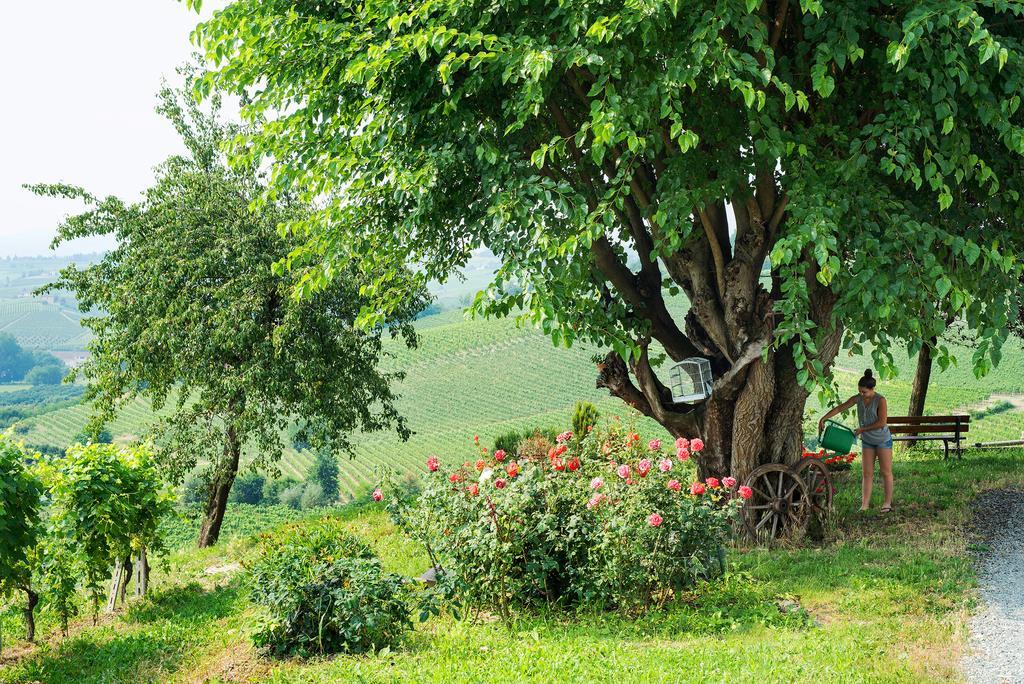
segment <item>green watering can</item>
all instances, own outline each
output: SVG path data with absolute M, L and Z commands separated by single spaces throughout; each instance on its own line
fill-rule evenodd
M 825 428 L 820 440 L 820 445 L 827 450 L 842 454 L 846 454 L 850 452 L 856 440 L 856 436 L 854 432 L 844 425 L 833 420 L 827 420 Z

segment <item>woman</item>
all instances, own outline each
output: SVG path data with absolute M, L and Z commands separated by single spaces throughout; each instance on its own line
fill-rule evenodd
M 858 383 L 858 393 L 842 404 L 826 413 L 819 423 L 819 434 L 823 431 L 826 420 L 856 405 L 859 427 L 853 432 L 861 437 L 862 447 L 862 502 L 861 511 L 868 510 L 871 498 L 875 459 L 879 462 L 884 484 L 884 499 L 881 513 L 889 513 L 892 509 L 893 485 L 892 462 L 892 437 L 887 425 L 887 400 L 875 391 L 876 381 L 871 370 L 867 369 Z

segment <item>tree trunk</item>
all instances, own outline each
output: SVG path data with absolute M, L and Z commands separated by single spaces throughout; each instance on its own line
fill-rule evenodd
M 34 610 L 39 600 L 38 594 L 28 587 L 25 587 L 26 597 L 26 605 L 23 611 L 26 628 L 26 639 L 30 642 L 34 641 L 35 635 L 35 629 Z
M 937 338 L 933 337 L 921 349 L 918 355 L 917 365 L 911 391 L 907 415 L 913 417 L 919 417 L 924 415 L 927 394 L 929 386 L 933 360 L 930 349 L 937 343 Z M 915 436 L 919 433 L 908 433 Z
M 142 547 L 138 554 L 136 564 L 136 575 L 135 596 L 140 597 L 145 596 L 148 590 L 149 565 L 146 548 Z
M 211 485 L 210 492 L 198 540 L 198 548 L 204 548 L 214 545 L 218 539 L 230 492 L 237 474 L 240 458 L 241 444 L 234 425 L 229 425 L 225 432 L 225 461 L 222 467 L 218 469 L 214 481 Z

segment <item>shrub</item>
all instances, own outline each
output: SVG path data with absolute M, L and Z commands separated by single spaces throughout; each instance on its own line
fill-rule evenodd
M 300 509 L 305 487 L 301 482 L 296 482 L 281 491 L 278 498 L 280 504 L 296 510 Z
M 555 435 L 553 430 L 550 435 L 539 430 L 535 430 L 529 435 L 523 438 L 520 442 L 516 451 L 507 453 L 515 453 L 520 460 L 535 461 L 539 461 L 543 460 L 554 445 L 555 441 Z
M 251 598 L 266 610 L 264 619 L 254 636 L 254 644 L 268 648 L 276 655 L 311 655 L 346 652 L 356 653 L 395 645 L 411 626 L 406 583 L 402 577 L 382 572 L 380 564 L 368 547 L 343 529 L 339 521 L 329 518 L 313 524 L 289 526 L 280 532 L 263 538 L 258 556 L 248 569 Z
M 325 505 L 325 499 L 321 485 L 315 482 L 310 482 L 305 485 L 302 491 L 299 504 L 302 510 L 307 510 L 319 507 Z
M 182 487 L 181 499 L 183 504 L 191 506 L 205 504 L 209 497 L 210 489 L 210 484 L 206 478 L 198 475 L 194 475 L 187 478 Z
M 597 425 L 599 417 L 599 413 L 595 405 L 589 402 L 580 401 L 576 403 L 573 411 L 572 420 L 573 431 L 576 435 L 585 436 L 589 430 Z
M 0 532 L 0 600 L 6 599 L 11 593 L 27 588 L 30 582 L 30 569 L 29 556 L 37 541 L 39 529 L 39 513 L 42 488 L 37 478 L 25 468 L 24 463 L 28 454 L 17 444 L 0 433 Z
M 263 502 L 263 495 L 266 478 L 256 473 L 246 473 L 237 477 L 232 487 L 230 496 L 230 500 L 236 503 L 240 503 L 257 505 Z
M 560 435 L 544 457 L 529 461 L 497 460 L 482 446 L 476 459 L 453 468 L 439 467 L 431 473 L 419 500 L 410 500 L 389 488 L 385 496 L 391 512 L 407 532 L 424 543 L 433 561 L 442 568 L 443 589 L 467 602 L 508 616 L 509 604 L 562 603 L 628 608 L 660 603 L 699 579 L 713 577 L 721 571 L 720 550 L 728 536 L 739 500 L 735 482 L 692 482 L 692 469 L 684 460 L 703 447 L 698 439 L 685 450 L 663 449 L 659 443 L 641 444 L 636 432 L 617 421 L 580 439 L 568 432 Z
M 301 484 L 299 480 L 290 476 L 286 476 L 281 478 L 265 481 L 263 498 L 266 505 L 275 505 L 281 503 L 280 497 L 283 491 L 297 484 Z
M 63 364 L 59 363 L 47 363 L 42 365 L 38 365 L 31 369 L 24 377 L 24 382 L 33 385 L 59 385 L 63 380 L 66 373 L 66 368 Z

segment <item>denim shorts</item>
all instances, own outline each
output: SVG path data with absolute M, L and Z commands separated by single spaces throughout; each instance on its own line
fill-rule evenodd
M 862 438 L 862 448 L 866 448 L 877 449 L 881 448 L 886 449 L 891 449 L 893 446 L 893 441 L 891 437 L 881 444 L 871 444 L 866 441 Z

